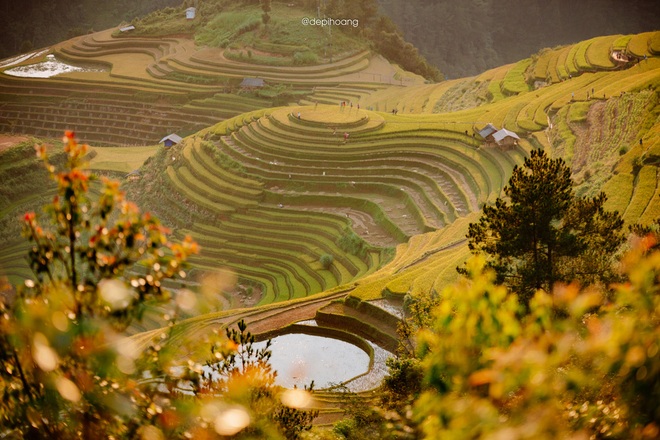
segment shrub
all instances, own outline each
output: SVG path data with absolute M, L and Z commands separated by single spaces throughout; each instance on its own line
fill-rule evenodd
M 429 438 L 609 438 L 626 439 L 656 438 L 659 429 L 658 388 L 660 372 L 660 359 L 657 342 L 660 338 L 657 313 L 660 302 L 658 291 L 658 275 L 660 271 L 660 253 L 646 254 L 656 239 L 646 239 L 623 260 L 622 266 L 628 282 L 616 286 L 613 293 L 594 288 L 582 290 L 575 284 L 556 286 L 552 295 L 539 290 L 530 303 L 530 315 L 521 315 L 522 305 L 515 293 L 494 284 L 495 274 L 485 268 L 484 259 L 477 257 L 468 262 L 469 278 L 443 292 L 442 301 L 433 314 L 434 324 L 419 335 L 419 350 L 425 375 L 424 392 L 415 403 L 415 419 Z
M 304 52 L 294 52 L 293 59 L 294 65 L 310 65 L 318 63 L 318 56 L 314 53 L 310 51 L 306 51 Z
M 334 259 L 335 258 L 331 255 L 329 254 L 325 254 L 320 257 L 320 262 L 323 269 L 329 269 L 333 263 Z
M 359 236 L 350 229 L 346 229 L 340 238 L 335 243 L 345 252 L 362 257 L 366 256 L 367 249 L 367 245 L 365 241 Z
M 124 199 L 117 182 L 105 181 L 99 199 L 93 203 L 89 197 L 90 181 L 95 178 L 81 167 L 88 147 L 76 144 L 71 131 L 65 135 L 66 164 L 60 168 L 49 163 L 45 147 L 37 149 L 51 178 L 58 186 L 52 203 L 47 206 L 45 221 L 32 212 L 25 214 L 23 221 L 24 236 L 31 242 L 28 260 L 35 277 L 18 290 L 16 300 L 11 304 L 0 303 L 0 358 L 4 367 L 0 372 L 2 400 L 0 408 L 0 425 L 20 436 L 48 436 L 53 438 L 92 437 L 99 432 L 115 435 L 134 432 L 141 423 L 121 417 L 116 407 L 104 397 L 112 389 L 111 397 L 128 400 L 130 376 L 136 369 L 139 353 L 129 348 L 122 353 L 117 344 L 129 345 L 119 332 L 142 314 L 149 301 L 166 299 L 169 295 L 162 287 L 162 280 L 182 273 L 182 265 L 189 254 L 196 252 L 197 246 L 188 239 L 179 244 L 169 242 L 159 221 L 147 214 L 141 215 L 135 206 Z M 119 411 L 142 412 L 154 394 L 146 387 L 134 402 L 120 405 Z M 139 260 L 143 265 L 139 275 L 125 273 Z M 158 369 L 158 362 L 152 362 L 148 372 Z
M 216 434 L 233 435 L 244 429 L 260 438 L 297 439 L 319 412 L 297 408 L 294 401 L 312 389 L 292 391 L 297 394 L 288 400 L 273 383 L 275 373 L 268 364 L 270 349 L 252 349 L 253 338 L 242 321 L 238 325 L 239 330 L 226 329 L 226 337 L 217 331 L 201 338 L 187 338 L 173 324 L 174 317 L 164 318 L 169 322 L 152 341 L 137 342 L 123 332 L 132 321 L 140 318 L 147 309 L 171 298 L 163 286 L 164 279 L 185 275 L 185 261 L 198 247 L 189 237 L 175 244 L 167 239 L 165 228 L 150 214 L 141 214 L 135 205 L 125 200 L 117 182 L 104 181 L 98 200 L 91 200 L 89 188 L 94 176 L 81 166 L 88 148 L 77 144 L 69 131 L 65 137 L 66 164 L 58 168 L 47 160 L 45 146 L 38 149 L 50 177 L 57 183 L 56 194 L 43 219 L 31 211 L 23 217 L 24 236 L 31 242 L 28 259 L 35 276 L 18 289 L 12 302 L 0 302 L 0 437 L 69 439 L 88 438 L 217 438 Z M 203 297 L 182 289 L 168 306 L 197 313 Z M 189 354 L 210 352 L 219 381 L 203 375 L 202 364 L 189 358 Z M 226 422 L 228 408 L 244 422 L 239 425 Z M 7 288 L 0 279 L 0 290 Z

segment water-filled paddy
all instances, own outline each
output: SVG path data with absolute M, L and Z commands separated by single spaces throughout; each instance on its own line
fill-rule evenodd
M 271 362 L 273 369 L 277 371 L 276 384 L 286 387 L 291 388 L 295 385 L 301 387 L 308 384 L 314 379 L 316 389 L 327 388 L 368 372 L 370 360 L 369 356 L 365 351 L 353 344 L 333 338 L 309 335 L 301 333 L 292 333 L 279 336 L 273 338 L 271 348 L 272 353 Z M 262 342 L 257 345 L 262 348 L 266 342 Z
M 49 78 L 60 74 L 74 72 L 90 72 L 107 71 L 108 69 L 97 65 L 84 67 L 71 65 L 57 59 L 54 55 L 51 54 L 46 56 L 46 60 L 42 62 L 34 64 L 20 66 L 10 69 L 4 71 L 5 74 L 18 77 L 37 78 Z

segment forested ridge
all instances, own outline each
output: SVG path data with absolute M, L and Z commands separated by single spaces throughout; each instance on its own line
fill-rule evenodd
M 566 0 L 548 0 L 543 2 L 523 0 L 379 0 L 382 9 L 401 29 L 406 39 L 412 42 L 427 59 L 449 78 L 475 75 L 487 69 L 523 59 L 543 48 L 572 43 L 601 35 L 626 34 L 657 30 L 660 22 L 660 2 L 652 0 L 583 0 L 578 2 Z

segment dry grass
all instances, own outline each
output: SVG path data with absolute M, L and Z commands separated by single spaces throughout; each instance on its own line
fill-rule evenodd
M 96 170 L 103 170 L 125 172 L 127 173 L 137 169 L 150 157 L 158 150 L 159 146 L 146 146 L 142 147 L 93 147 L 90 149 L 98 154 L 91 160 L 90 165 L 91 169 Z

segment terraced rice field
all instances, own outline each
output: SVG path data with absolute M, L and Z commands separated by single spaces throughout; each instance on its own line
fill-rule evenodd
M 659 33 L 600 37 L 554 50 L 468 78 L 436 84 L 424 84 L 412 75 L 397 76 L 397 68 L 367 52 L 352 53 L 329 64 L 301 68 L 259 65 L 227 59 L 220 49 L 196 50 L 188 39 L 113 38 L 111 30 L 75 39 L 16 63 L 32 63 L 52 52 L 73 62 L 103 63 L 111 68 L 107 73 L 77 73 L 45 80 L 0 75 L 0 130 L 56 137 L 73 123 L 82 140 L 100 145 L 149 145 L 173 131 L 188 137 L 172 149 L 149 147 L 167 160 L 159 171 L 164 187 L 158 203 L 166 218 L 179 225 L 175 239 L 190 235 L 202 245 L 202 252 L 191 260 L 195 270 L 204 272 L 231 271 L 253 292 L 249 309 L 231 291 L 223 292 L 225 304 L 236 309 L 193 318 L 180 323 L 189 332 L 202 333 L 247 317 L 256 332 L 266 333 L 301 320 L 315 318 L 322 327 L 345 328 L 390 350 L 396 346 L 396 317 L 378 310 L 372 301 L 392 301 L 399 310 L 404 296 L 439 292 L 457 277 L 455 269 L 469 255 L 464 238 L 469 224 L 477 219 L 481 206 L 498 198 L 514 167 L 522 163 L 532 148 L 541 146 L 573 164 L 583 186 L 593 192 L 603 189 L 609 195 L 608 208 L 620 210 L 628 224 L 651 221 L 660 215 L 658 122 L 643 115 L 654 114 L 660 82 Z M 237 89 L 243 76 L 256 76 L 287 90 L 287 107 L 275 106 L 271 95 Z M 513 148 L 500 148 L 481 139 L 477 132 L 489 123 L 514 131 L 522 138 Z M 26 248 L 14 243 L 0 254 L 0 265 L 17 277 L 28 275 L 25 267 L 14 263 Z M 95 168 L 124 172 L 128 169 L 112 165 L 112 149 L 100 154 Z M 626 54 L 631 62 L 621 65 L 612 55 L 615 50 Z M 329 393 L 323 407 L 332 412 L 337 403 Z M 135 332 L 159 325 L 156 317 Z M 135 337 L 143 343 L 154 335 L 147 332 Z M 321 261 L 331 255 L 330 265 Z
M 534 146 L 548 148 L 571 163 L 574 155 L 579 155 L 577 171 L 584 170 L 583 158 L 586 153 L 595 167 L 592 173 L 591 194 L 611 178 L 615 179 L 604 188 L 610 197 L 618 200 L 625 194 L 615 194 L 619 177 L 601 173 L 605 162 L 613 167 L 613 150 L 629 151 L 617 168 L 621 172 L 631 173 L 630 160 L 646 151 L 646 163 L 655 163 L 655 136 L 657 121 L 648 120 L 643 127 L 637 116 L 647 111 L 636 107 L 627 108 L 628 97 L 656 91 L 660 83 L 660 60 L 653 52 L 653 42 L 660 38 L 660 31 L 630 36 L 615 35 L 599 37 L 554 50 L 546 49 L 532 59 L 490 70 L 472 79 L 457 80 L 464 90 L 474 90 L 477 84 L 487 84 L 489 101 L 478 106 L 435 116 L 436 123 L 452 120 L 455 132 L 467 127 L 467 134 L 474 133 L 489 123 L 524 135 L 519 144 L 525 151 Z M 425 112 L 437 108 L 436 104 L 446 98 L 451 88 L 431 85 L 400 90 L 396 92 L 387 90 L 373 94 L 373 98 L 383 96 L 378 102 L 386 102 L 388 108 L 395 108 L 425 95 L 427 102 L 419 109 Z M 656 198 L 649 198 L 651 209 L 644 209 L 647 194 L 650 190 L 645 186 L 637 188 L 647 178 L 630 174 L 625 180 L 633 185 L 637 198 L 610 204 L 627 213 L 626 220 L 631 222 L 638 217 L 642 208 L 647 213 L 655 212 Z M 588 115 L 598 111 L 591 109 L 594 103 L 612 103 L 616 111 L 598 117 L 604 128 L 594 141 L 593 152 L 584 152 L 585 146 L 578 139 L 592 122 Z M 619 51 L 628 57 L 629 63 L 616 63 L 613 52 Z M 657 100 L 642 98 L 647 110 L 656 105 Z M 600 142 L 609 137 L 610 148 L 606 154 Z M 644 143 L 644 148 L 637 148 L 640 137 Z M 531 80 L 535 80 L 536 89 L 532 90 Z M 421 130 L 425 124 L 417 123 L 417 129 Z M 625 115 L 624 119 L 617 119 L 617 115 Z M 639 202 L 643 207 L 634 206 Z
M 264 78 L 271 86 L 288 87 L 293 95 L 312 95 L 308 103 L 359 99 L 395 81 L 396 68 L 367 51 L 347 55 L 329 64 L 300 67 L 278 67 L 234 61 L 224 57 L 221 49 L 196 48 L 192 40 L 183 38 L 113 37 L 114 29 L 71 39 L 27 58 L 8 63 L 1 70 L 31 65 L 55 54 L 58 58 L 79 66 L 104 65 L 109 72 L 84 72 L 70 73 L 47 79 L 13 77 L 0 72 L 0 131 L 31 134 L 44 137 L 59 137 L 62 131 L 74 127 L 81 140 L 98 145 L 142 145 L 152 143 L 173 132 L 187 135 L 241 113 L 272 106 L 271 92 L 263 93 L 264 97 L 255 96 L 254 91 L 240 89 L 239 84 L 244 77 Z M 347 85 L 337 94 L 336 89 L 341 82 Z
M 493 149 L 476 149 L 471 137 L 430 124 L 421 133 L 385 114 L 355 108 L 321 105 L 281 108 L 230 119 L 187 140 L 176 155 L 182 159 L 166 168 L 170 187 L 212 214 L 211 218 L 199 221 L 179 234 L 190 234 L 202 244 L 203 253 L 193 260 L 196 267 L 208 270 L 226 266 L 235 271 L 240 278 L 260 285 L 263 290 L 262 303 L 303 297 L 355 281 L 376 270 L 383 262 L 382 251 L 418 235 L 441 228 L 478 209 L 478 204 L 498 193 L 515 163 L 523 159 L 522 155 L 509 156 Z M 213 160 L 218 154 L 241 166 L 240 171 L 227 171 Z M 321 268 L 320 257 L 325 254 L 335 257 L 330 268 Z

